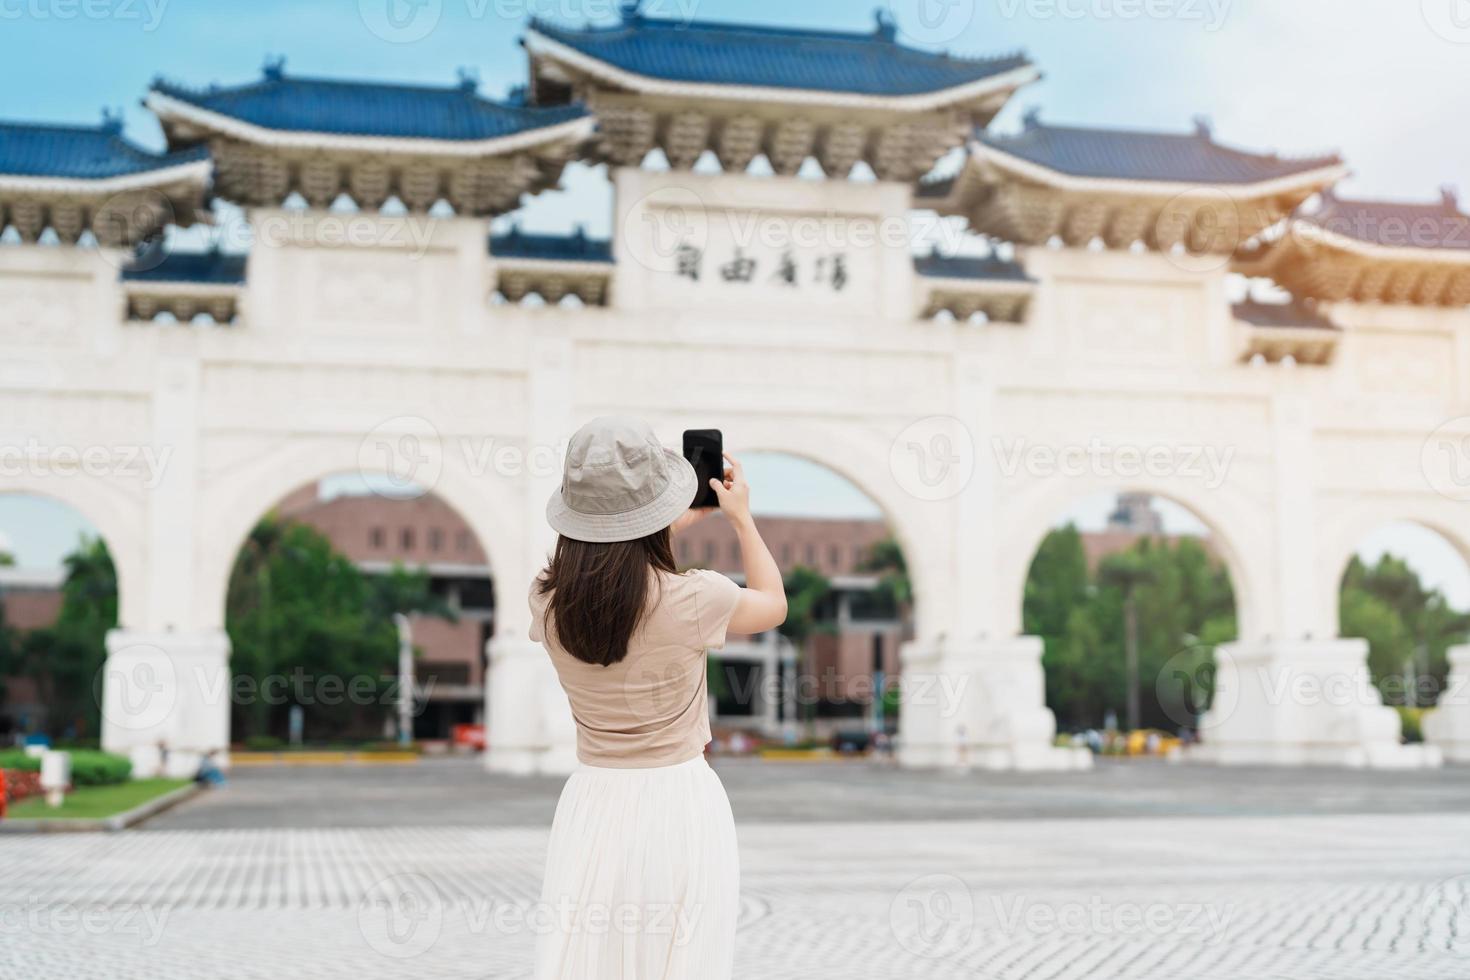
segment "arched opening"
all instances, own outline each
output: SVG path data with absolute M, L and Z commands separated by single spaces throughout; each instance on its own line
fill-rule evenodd
M 1047 704 L 1057 718 L 1058 730 L 1086 742 L 1094 751 L 1130 753 L 1166 750 L 1177 739 L 1193 739 L 1208 701 L 1176 678 L 1209 676 L 1215 646 L 1236 639 L 1239 631 L 1235 562 L 1227 542 L 1192 510 L 1166 497 L 1140 492 L 1098 494 L 1078 501 L 1056 517 L 1033 554 L 1025 583 L 1022 612 L 1024 633 L 1043 638 Z
M 119 577 L 111 551 L 98 528 L 76 507 L 44 495 L 0 493 L 0 743 L 9 744 L 15 737 L 44 735 L 56 742 L 95 747 L 100 735 L 101 715 L 96 684 L 106 658 L 105 637 L 119 622 Z
M 1422 741 L 1420 725 L 1422 710 L 1433 707 L 1446 688 L 1450 671 L 1449 650 L 1470 640 L 1470 566 L 1465 548 L 1449 536 L 1426 523 L 1397 521 L 1381 524 L 1358 539 L 1337 583 L 1339 635 L 1367 640 L 1369 675 L 1384 703 L 1399 710 L 1405 741 Z
M 758 636 L 734 636 L 710 658 L 710 687 L 717 748 L 737 750 L 766 743 L 834 745 L 845 752 L 884 746 L 897 728 L 899 649 L 914 634 L 915 594 L 903 547 L 883 508 L 846 476 L 808 458 L 785 452 L 742 451 L 741 459 L 753 489 L 753 509 L 764 540 L 785 577 L 789 605 L 788 620 L 779 630 Z M 681 568 L 709 567 L 742 581 L 743 573 L 739 544 L 728 522 L 715 515 L 680 532 L 674 541 L 675 557 Z
M 476 747 L 483 745 L 486 646 L 494 630 L 496 595 L 486 547 L 468 520 L 442 497 L 423 488 L 351 471 L 314 480 L 285 495 L 252 526 L 236 553 L 226 593 L 225 622 L 231 644 L 233 738 L 247 748 L 270 749 L 286 745 L 407 741 Z

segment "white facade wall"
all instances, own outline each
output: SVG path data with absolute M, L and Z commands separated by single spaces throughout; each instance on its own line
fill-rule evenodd
M 526 639 L 525 587 L 553 541 L 541 512 L 558 479 L 561 444 L 582 420 L 611 411 L 644 415 L 671 445 L 685 427 L 719 426 L 733 451 L 783 451 L 846 475 L 880 505 L 904 547 L 917 594 L 916 638 L 907 651 L 901 758 L 909 764 L 1070 768 L 1083 760 L 1051 746 L 1054 723 L 1044 706 L 1039 641 L 1021 635 L 1021 593 L 1036 546 L 1062 511 L 1087 495 L 1138 489 L 1192 509 L 1214 532 L 1240 603 L 1235 663 L 1235 719 L 1213 719 L 1218 760 L 1404 765 L 1397 729 L 1369 688 L 1348 708 L 1273 697 L 1273 676 L 1359 670 L 1362 647 L 1337 639 L 1337 586 L 1350 553 L 1365 533 L 1392 520 L 1420 521 L 1466 550 L 1470 529 L 1461 503 L 1437 491 L 1426 435 L 1470 409 L 1469 313 L 1390 308 L 1334 310 L 1347 329 L 1331 367 L 1245 366 L 1225 289 L 1225 271 L 1150 253 L 1033 249 L 1023 259 L 1039 286 L 1025 325 L 921 321 L 922 294 L 904 234 L 910 186 L 617 170 L 616 264 L 606 309 L 497 304 L 484 221 L 259 210 L 240 322 L 224 330 L 123 322 L 115 254 L 55 246 L 0 248 L 0 425 L 5 444 L 37 446 L 27 466 L 5 468 L 0 490 L 58 497 L 91 519 L 110 546 L 120 575 L 121 625 L 109 643 L 105 744 L 140 756 L 165 741 L 177 770 L 227 745 L 225 591 L 237 551 L 255 522 L 288 491 L 332 473 L 359 470 L 425 485 L 462 513 L 488 551 L 499 595 L 487 700 L 493 768 L 558 772 L 573 764 L 572 722 L 544 654 Z M 56 451 L 66 446 L 146 449 L 167 462 L 156 481 L 134 471 L 70 474 Z M 755 282 L 726 283 L 718 269 L 740 251 L 757 262 Z M 681 241 L 704 250 L 699 281 L 675 275 Z M 788 249 L 799 271 L 796 288 L 769 278 Z M 834 255 L 844 255 L 846 284 L 832 289 Z M 927 466 L 951 466 L 948 483 L 930 484 Z

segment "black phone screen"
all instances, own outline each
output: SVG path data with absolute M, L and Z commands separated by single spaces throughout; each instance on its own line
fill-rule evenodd
M 711 478 L 723 479 L 724 465 L 722 450 L 722 433 L 718 430 L 686 430 L 683 434 L 683 457 L 691 463 L 696 473 L 698 488 L 691 506 L 696 508 L 719 507 L 718 494 L 708 485 Z

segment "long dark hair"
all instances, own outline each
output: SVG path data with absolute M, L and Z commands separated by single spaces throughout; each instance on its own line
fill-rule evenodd
M 677 573 L 672 550 L 670 532 L 667 527 L 646 537 L 617 543 L 590 543 L 559 536 L 552 560 L 539 578 L 539 594 L 549 596 L 546 616 L 548 625 L 553 625 L 558 645 L 580 661 L 605 666 L 621 661 L 627 654 L 628 644 L 648 610 L 650 570 Z

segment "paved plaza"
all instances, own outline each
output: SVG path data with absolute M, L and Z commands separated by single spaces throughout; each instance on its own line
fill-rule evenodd
M 1446 978 L 1470 977 L 1470 810 L 1465 770 L 1415 774 L 1229 771 L 1128 764 L 1059 777 L 896 773 L 859 765 L 738 764 L 721 766 L 742 826 L 743 906 L 736 977 L 769 980 L 944 978 L 1067 980 L 1071 978 Z M 540 868 L 557 781 L 492 778 L 465 763 L 397 767 L 240 770 L 225 790 L 191 801 L 140 829 L 119 834 L 0 838 L 0 978 L 39 978 L 528 978 Z

